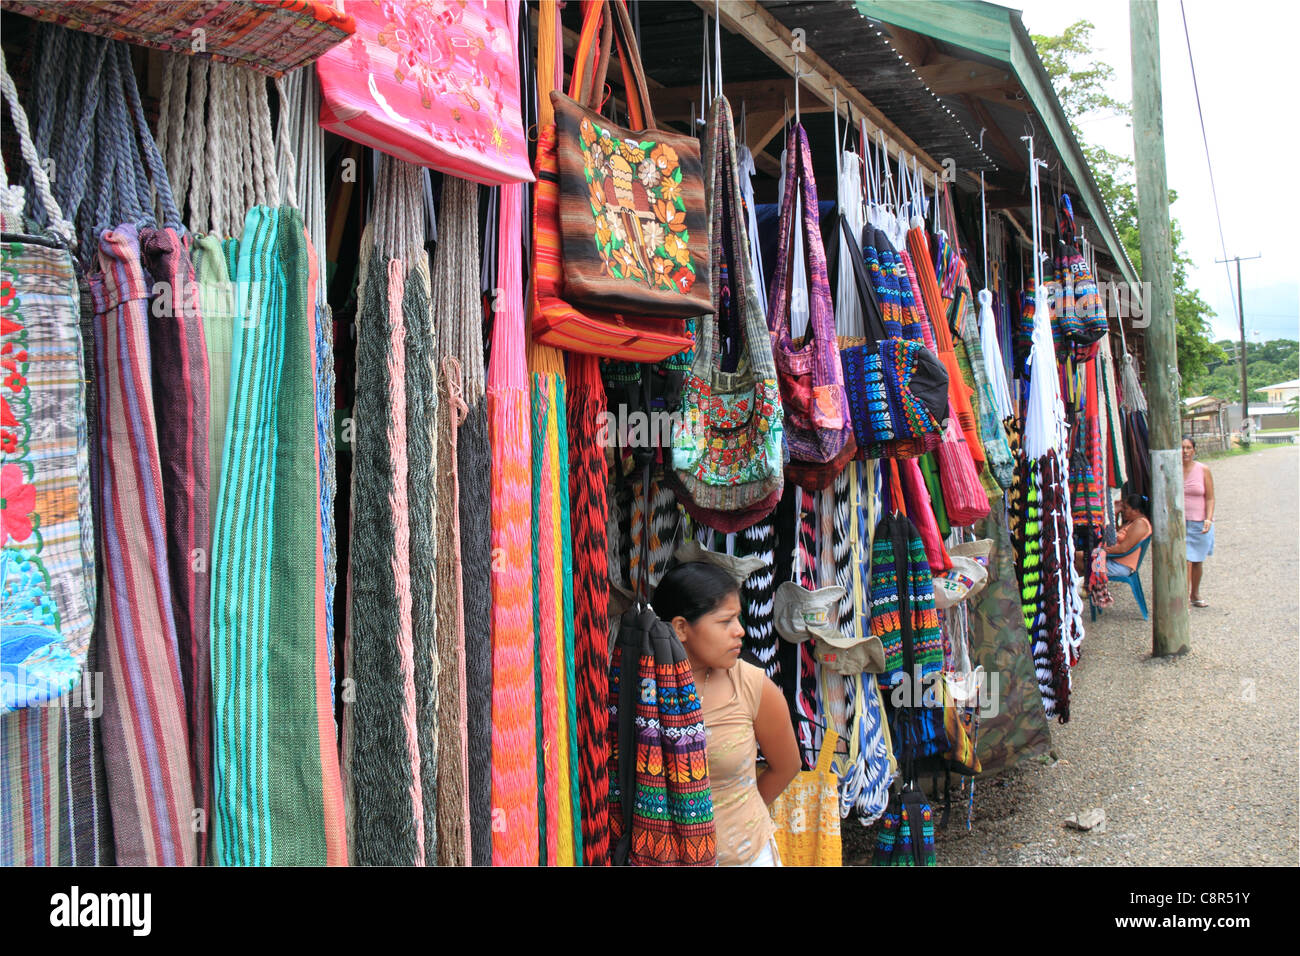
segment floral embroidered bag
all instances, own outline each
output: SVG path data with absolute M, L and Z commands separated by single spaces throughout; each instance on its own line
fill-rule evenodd
M 95 603 L 95 564 L 85 392 L 86 368 L 80 324 L 80 298 L 73 259 L 69 252 L 72 230 L 56 203 L 13 84 L 0 56 L 4 92 L 27 166 L 51 228 L 43 231 L 24 219 L 25 189 L 9 185 L 0 165 L 0 383 L 0 713 L 47 703 L 71 690 L 80 681 L 92 634 Z
M 728 101 L 720 95 L 712 105 L 706 156 L 712 236 L 712 311 L 699 319 L 694 363 L 685 381 L 679 415 L 674 424 L 672 462 L 680 498 L 696 518 L 718 530 L 737 531 L 754 523 L 767 513 L 754 508 L 762 501 L 775 507 L 783 487 L 782 406 L 772 353 L 751 270 L 735 150 L 733 117 Z M 738 527 L 732 517 L 744 521 Z
M 782 204 L 777 261 L 769 294 L 769 326 L 785 415 L 785 433 L 791 459 L 815 464 L 835 462 L 853 438 L 853 426 L 849 413 L 835 331 L 826 260 L 818 220 L 817 194 L 807 136 L 801 124 L 792 125 L 787 142 L 786 188 Z M 795 229 L 806 229 L 809 264 L 809 334 L 797 347 L 792 338 L 790 320 Z M 795 222 L 794 196 L 802 188 L 803 223 Z
M 584 84 L 578 100 L 554 90 L 550 95 L 555 110 L 560 182 L 560 228 L 563 244 L 564 298 L 571 303 L 619 313 L 682 319 L 707 313 L 711 308 L 708 226 L 699 142 L 692 136 L 656 129 L 638 47 L 624 0 L 594 4 L 594 13 L 604 16 L 601 54 L 592 84 Z M 621 36 L 618 47 L 628 94 L 628 114 L 634 126 L 644 122 L 645 129 L 630 130 L 616 125 L 599 113 L 613 25 L 616 20 Z
M 324 129 L 411 163 L 436 169 L 457 177 L 491 185 L 533 181 L 521 114 L 516 30 L 519 5 L 513 2 L 467 3 L 462 0 L 338 0 L 357 27 L 353 36 L 324 54 L 316 63 L 322 94 L 320 124 Z

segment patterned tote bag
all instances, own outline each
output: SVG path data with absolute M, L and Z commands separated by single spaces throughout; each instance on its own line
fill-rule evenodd
M 569 300 L 565 282 L 561 230 L 560 175 L 556 127 L 548 89 L 539 90 L 539 129 L 535 163 L 537 182 L 533 206 L 534 280 L 535 298 L 531 328 L 535 341 L 558 349 L 636 363 L 658 362 L 691 347 L 693 342 L 682 321 L 646 316 L 610 314 L 605 303 L 597 309 L 575 307 Z M 579 95 L 591 78 L 595 36 L 601 21 L 601 6 L 592 3 L 587 10 L 573 66 L 569 98 Z M 549 36 L 555 34 L 551 24 L 558 20 L 553 0 L 542 0 L 540 27 Z
M 814 463 L 833 463 L 853 437 L 835 331 L 826 260 L 819 227 L 816 186 L 807 136 L 803 126 L 796 124 L 790 130 L 787 146 L 788 168 L 780 221 L 778 257 L 769 294 L 769 326 L 785 415 L 785 434 L 792 460 Z M 805 229 L 809 260 L 809 293 L 810 333 L 798 347 L 793 341 L 790 323 L 793 266 L 794 230 Z M 802 188 L 803 223 L 794 222 L 794 192 Z
M 9 185 L 0 164 L 0 381 L 0 713 L 47 703 L 73 688 L 79 681 L 91 639 L 95 593 L 94 557 L 84 385 L 87 377 L 81 337 L 79 291 L 69 246 L 72 232 L 51 193 L 11 78 L 3 71 L 3 85 L 24 159 L 31 170 L 39 202 L 53 228 L 41 231 L 24 218 L 25 190 Z
M 579 101 L 556 91 L 550 94 L 555 109 L 559 163 L 560 211 L 566 298 L 572 303 L 640 315 L 683 318 L 704 314 L 711 309 L 708 230 L 699 142 L 694 136 L 657 129 L 636 39 L 624 0 L 590 4 L 588 14 L 603 16 L 600 56 L 592 84 L 583 86 Z M 643 130 L 618 127 L 599 113 L 614 22 L 620 32 L 618 47 L 629 97 L 628 111 L 634 125 L 646 124 Z
M 783 487 L 782 407 L 770 343 L 754 285 L 743 215 L 731 109 L 724 96 L 714 100 L 709 128 L 707 162 L 713 242 L 712 275 L 713 312 L 699 318 L 695 359 L 684 386 L 679 417 L 674 422 L 672 462 L 679 496 L 693 516 L 712 527 L 729 532 L 748 527 L 775 507 Z M 744 514 L 743 524 L 730 520 L 739 512 Z M 767 512 L 754 507 L 769 502 Z
M 315 64 L 323 95 L 319 124 L 325 129 L 415 165 L 431 167 L 460 178 L 493 185 L 533 181 L 521 115 L 516 40 L 517 3 L 465 3 L 458 0 L 343 0 L 343 9 L 355 22 L 355 35 L 322 56 Z

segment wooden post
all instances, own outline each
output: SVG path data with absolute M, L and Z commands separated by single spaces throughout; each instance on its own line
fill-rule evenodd
M 1145 337 L 1152 484 L 1153 562 L 1152 642 L 1153 656 L 1179 655 L 1189 650 L 1188 592 L 1178 382 L 1171 242 L 1163 124 L 1157 4 L 1152 0 L 1130 0 L 1133 120 L 1141 244 L 1144 315 L 1149 323 Z

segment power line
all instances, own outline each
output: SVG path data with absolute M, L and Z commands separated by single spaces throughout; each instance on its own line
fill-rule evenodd
M 1232 298 L 1234 291 L 1231 271 L 1226 264 L 1229 260 L 1227 251 L 1208 142 L 1208 138 L 1204 119 L 1187 21 L 1183 0 L 1180 0 L 1180 8 L 1192 77 L 1196 103 L 1206 157 L 1213 200 L 1226 275 L 1229 287 L 1229 294 Z M 1243 315 L 1237 314 L 1239 324 L 1244 323 Z

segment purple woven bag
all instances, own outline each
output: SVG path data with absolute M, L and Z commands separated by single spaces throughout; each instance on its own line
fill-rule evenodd
M 786 189 L 782 204 L 777 261 L 770 287 L 768 324 L 785 416 L 785 435 L 791 459 L 813 463 L 832 462 L 853 436 L 836 336 L 825 254 L 820 233 L 816 187 L 807 135 L 801 124 L 792 126 L 787 143 Z M 792 338 L 789 318 L 793 283 L 794 194 L 797 187 L 802 189 L 803 217 L 809 264 L 810 329 L 798 348 Z

